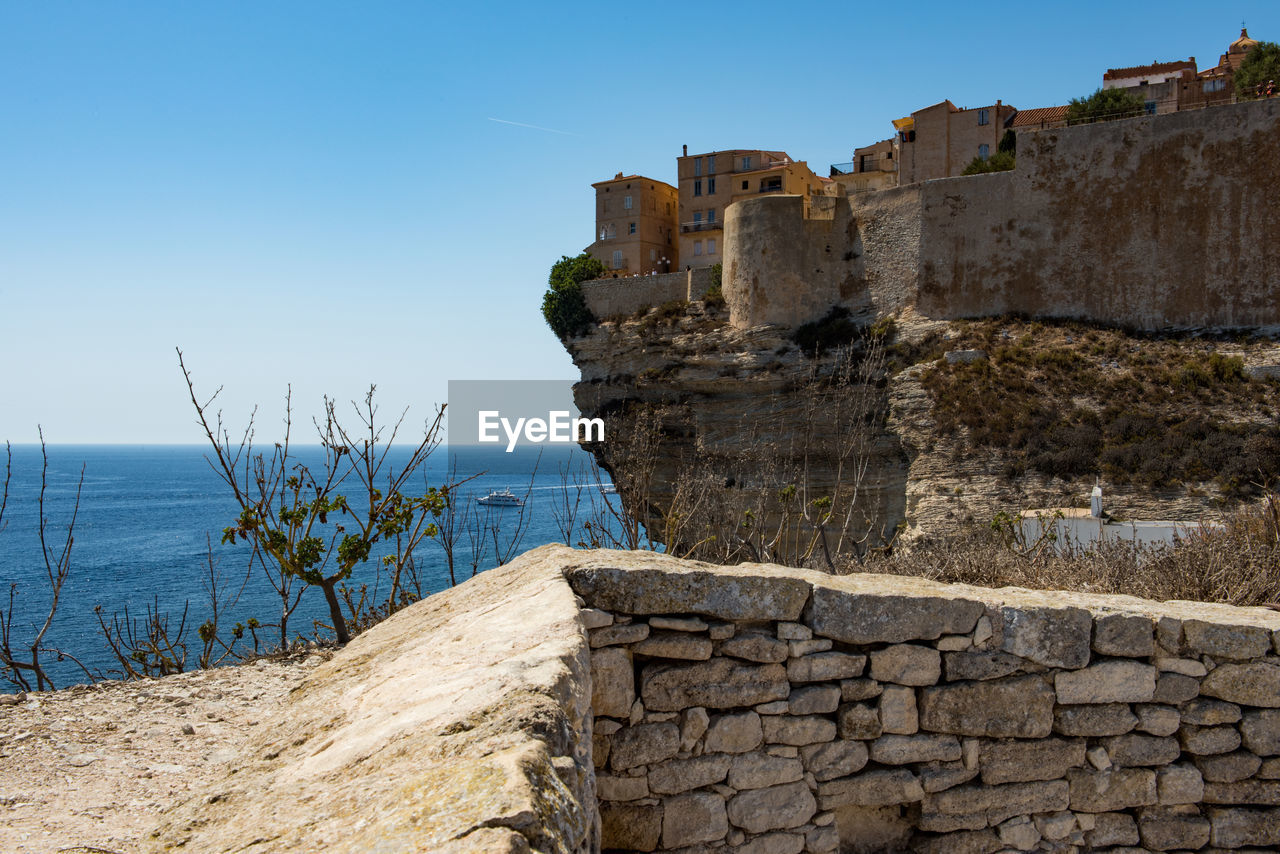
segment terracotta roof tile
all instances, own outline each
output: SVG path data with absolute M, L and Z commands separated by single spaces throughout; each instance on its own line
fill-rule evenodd
M 1024 127 L 1065 122 L 1069 106 L 1060 106 L 1019 110 L 1008 127 Z
M 1104 81 L 1131 77 L 1142 76 L 1186 69 L 1196 72 L 1196 63 L 1192 60 L 1179 60 L 1176 61 L 1113 69 L 1108 69 L 1103 76 Z

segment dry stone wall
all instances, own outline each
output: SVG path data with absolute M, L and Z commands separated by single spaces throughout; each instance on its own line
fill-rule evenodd
M 656 307 L 671 301 L 700 299 L 711 285 L 711 272 L 709 268 L 697 269 L 650 276 L 627 276 L 603 278 L 584 282 L 581 286 L 588 309 L 600 320 L 619 315 L 630 315 L 644 308 Z
M 583 602 L 592 660 L 593 751 L 604 849 L 767 854 L 849 851 L 922 851 L 929 852 L 1274 850 L 1280 843 L 1280 617 L 1267 610 L 952 586 L 887 576 L 836 577 L 764 566 L 717 568 L 651 557 L 595 553 L 566 573 Z

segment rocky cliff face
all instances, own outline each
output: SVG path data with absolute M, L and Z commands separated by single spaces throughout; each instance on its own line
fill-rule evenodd
M 1146 418 L 1156 430 L 1179 431 L 1199 417 L 1220 433 L 1187 441 L 1252 448 L 1273 432 L 1280 399 L 1275 381 L 1262 379 L 1264 365 L 1280 363 L 1280 348 L 1273 343 L 1135 338 L 1116 330 L 1013 322 L 941 322 L 900 311 L 893 335 L 869 347 L 865 329 L 852 331 L 853 360 L 842 364 L 830 349 L 814 361 L 797 345 L 795 331 L 776 326 L 733 329 L 725 311 L 696 301 L 680 312 L 668 310 L 601 326 L 566 345 L 583 376 L 575 391 L 582 412 L 606 418 L 608 442 L 592 448 L 629 505 L 651 520 L 674 507 L 685 518 L 697 513 L 707 520 L 700 530 L 684 529 L 687 543 L 713 537 L 727 555 L 726 537 L 768 543 L 781 525 L 792 531 L 776 544 L 793 544 L 797 554 L 744 555 L 819 564 L 823 544 L 814 542 L 815 524 L 826 518 L 827 548 L 866 550 L 900 532 L 908 537 L 948 535 L 959 522 L 988 522 L 995 513 L 1042 507 L 1088 506 L 1087 496 L 1101 474 L 1108 512 L 1119 518 L 1194 520 L 1248 495 L 1248 489 L 1223 479 L 1209 452 L 1154 449 L 1148 453 L 1167 456 L 1164 477 L 1124 471 L 1146 447 L 1125 432 L 1134 418 Z M 1263 482 L 1275 476 L 1273 448 L 1247 482 Z M 1213 360 L 1231 366 L 1224 378 L 1194 373 Z M 1013 424 L 1005 434 L 976 426 L 984 420 Z M 976 347 L 978 365 L 946 354 Z M 813 506 L 832 497 L 832 507 Z

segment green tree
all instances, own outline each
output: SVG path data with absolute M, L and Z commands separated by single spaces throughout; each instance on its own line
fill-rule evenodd
M 574 257 L 564 256 L 552 266 L 549 277 L 549 286 L 544 296 L 542 310 L 544 318 L 554 333 L 563 340 L 585 334 L 595 320 L 585 301 L 581 286 L 582 282 L 601 277 L 607 270 L 602 262 L 586 253 Z
M 1011 170 L 1015 168 L 1016 162 L 1013 154 L 1003 151 L 999 151 L 988 158 L 975 157 L 965 168 L 961 175 L 968 175 L 981 174 Z
M 1271 80 L 1280 83 L 1280 45 L 1274 42 L 1260 42 L 1246 54 L 1239 70 L 1235 71 L 1234 82 L 1237 98 L 1250 99 L 1258 97 L 1258 86 L 1265 87 Z
M 1069 102 L 1067 120 L 1069 125 L 1139 116 L 1145 111 L 1145 101 L 1139 96 L 1125 89 L 1099 89 L 1086 98 L 1075 98 Z

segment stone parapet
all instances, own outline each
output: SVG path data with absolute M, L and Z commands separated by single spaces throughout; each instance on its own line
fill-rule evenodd
M 598 320 L 602 320 L 619 315 L 631 315 L 645 308 L 656 307 L 668 302 L 701 299 L 711 283 L 711 268 L 698 269 L 648 276 L 624 276 L 591 280 L 581 284 L 587 306 Z

